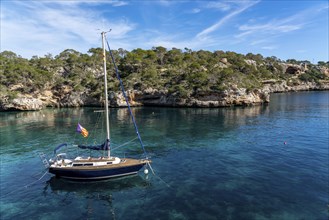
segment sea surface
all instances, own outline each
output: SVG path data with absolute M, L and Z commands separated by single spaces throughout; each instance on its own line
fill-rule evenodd
M 155 173 L 149 168 L 149 173 L 146 177 L 142 170 L 137 176 L 94 182 L 74 182 L 56 178 L 47 172 L 37 153 L 44 152 L 48 158 L 53 157 L 53 150 L 58 144 L 101 143 L 98 139 L 104 137 L 102 113 L 93 108 L 49 109 L 33 112 L 0 112 L 1 158 L 0 183 L 0 219 L 142 219 L 198 219 L 202 220 L 221 219 L 255 219 L 292 220 L 298 219 L 313 220 L 321 220 L 328 219 L 329 203 L 328 199 L 329 91 L 321 92 L 305 92 L 278 94 L 272 94 L 269 105 L 249 107 L 215 108 L 160 108 L 154 107 L 132 108 L 148 155 L 152 160 L 152 167 Z M 143 153 L 135 134 L 127 109 L 111 109 L 111 131 L 112 155 L 139 158 Z M 100 152 L 83 151 L 73 146 L 62 150 L 70 155 L 80 154 L 98 156 Z M 89 138 L 84 138 L 75 131 L 78 122 L 90 132 Z

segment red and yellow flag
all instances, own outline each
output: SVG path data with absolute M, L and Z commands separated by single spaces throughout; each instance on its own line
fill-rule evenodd
M 82 134 L 84 136 L 82 137 L 87 137 L 89 133 L 88 132 L 85 128 L 84 128 L 78 123 L 77 129 L 76 130 L 77 132 Z

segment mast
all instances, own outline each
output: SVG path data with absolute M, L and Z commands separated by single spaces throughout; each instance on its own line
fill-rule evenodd
M 102 41 L 103 55 L 103 59 L 104 65 L 103 63 L 104 73 L 104 81 L 105 99 L 105 106 L 106 124 L 106 143 L 105 143 L 107 147 L 108 152 L 108 156 L 110 159 L 110 148 L 109 144 L 110 140 L 110 134 L 109 117 L 108 100 L 107 82 L 107 76 L 106 63 L 106 59 L 105 42 L 105 36 L 106 32 L 102 32 Z

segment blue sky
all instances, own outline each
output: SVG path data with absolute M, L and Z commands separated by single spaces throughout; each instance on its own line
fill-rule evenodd
M 49 53 L 54 56 L 66 49 L 73 49 L 85 54 L 91 47 L 101 47 L 100 30 L 112 29 L 108 36 L 112 49 L 122 48 L 130 51 L 137 48 L 150 49 L 154 46 L 162 46 L 168 49 L 172 48 L 216 51 L 214 50 L 233 51 L 239 53 L 246 54 L 250 52 L 255 54 L 259 53 L 265 56 L 275 56 L 283 60 L 289 59 L 308 60 L 312 62 L 329 61 L 328 37 L 329 4 L 327 0 L 316 1 L 294 0 L 290 1 L 278 0 L 269 0 L 213 1 L 186 1 L 182 0 L 170 1 L 103 1 L 95 0 L 73 1 L 60 0 L 54 1 L 49 0 L 31 1 L 24 0 L 18 1 L 1 0 L 1 51 L 10 50 L 23 57 L 30 58 L 34 55 L 41 57 Z

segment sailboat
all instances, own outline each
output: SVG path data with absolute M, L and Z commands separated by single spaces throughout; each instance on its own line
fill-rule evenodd
M 103 63 L 104 79 L 105 101 L 106 139 L 103 144 L 95 146 L 91 146 L 77 145 L 81 148 L 86 149 L 107 151 L 107 156 L 95 158 L 78 156 L 73 159 L 67 158 L 65 153 L 56 154 L 58 150 L 67 145 L 66 143 L 57 146 L 54 151 L 55 157 L 49 160 L 48 167 L 49 172 L 59 177 L 74 180 L 99 180 L 130 175 L 137 174 L 144 166 L 144 173 L 148 172 L 147 167 L 152 162 L 147 158 L 144 146 L 141 138 L 133 115 L 120 77 L 109 45 L 107 41 L 107 45 L 114 65 L 117 77 L 120 82 L 121 89 L 125 97 L 128 108 L 140 143 L 144 151 L 144 156 L 142 159 L 124 158 L 115 157 L 111 155 L 110 144 L 109 112 L 108 101 L 107 81 L 106 58 L 105 40 L 107 32 L 102 32 Z

